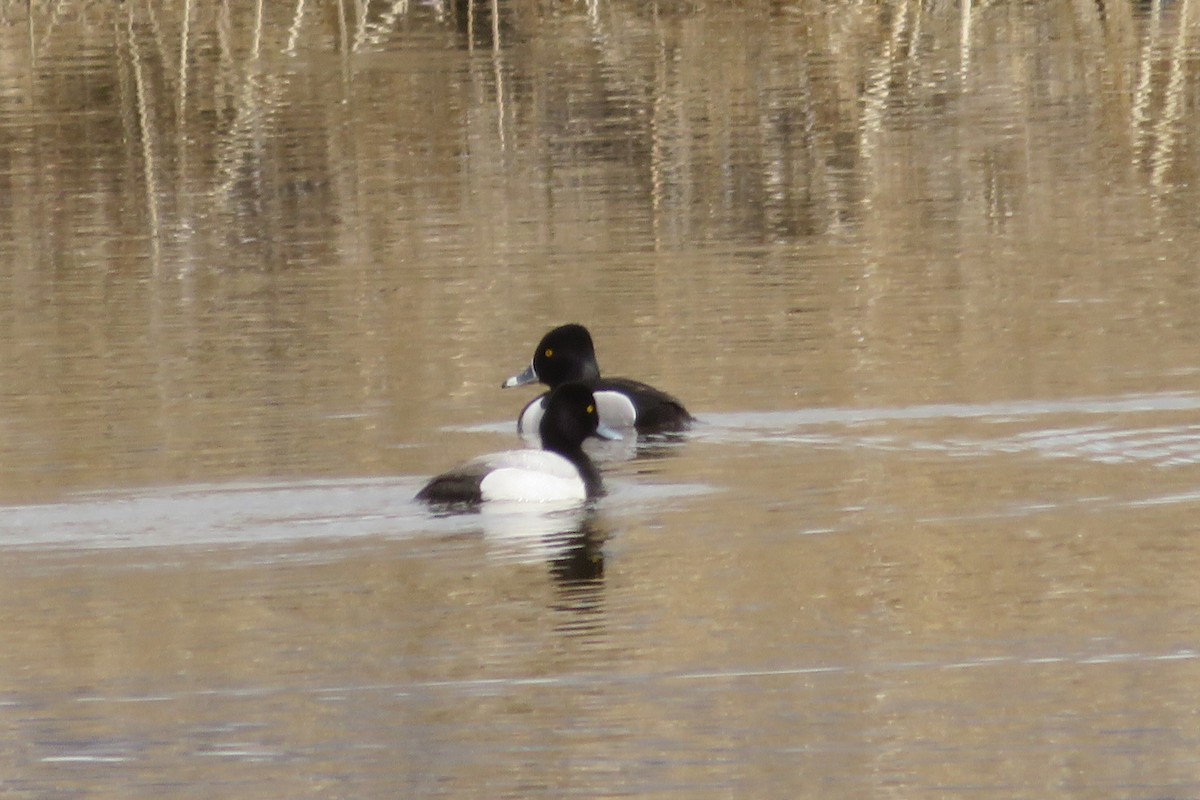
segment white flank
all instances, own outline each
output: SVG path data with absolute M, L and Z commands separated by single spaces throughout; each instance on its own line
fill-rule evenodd
M 598 413 L 602 423 L 612 428 L 621 429 L 633 428 L 636 421 L 636 409 L 628 396 L 619 392 L 611 391 L 599 391 L 594 393 L 597 405 Z
M 574 465 L 558 454 L 537 450 L 516 450 L 485 457 L 492 470 L 482 479 L 480 487 L 483 499 L 487 501 L 544 502 L 582 501 L 586 499 L 586 491 L 583 481 Z
M 619 431 L 635 428 L 636 410 L 631 400 L 624 394 L 614 391 L 599 391 L 594 393 L 598 413 L 602 423 Z M 544 411 L 544 398 L 536 398 L 523 409 L 520 419 L 521 436 L 533 439 L 538 438 L 540 424 Z
M 539 439 L 539 428 L 541 419 L 544 413 L 544 398 L 537 397 L 526 406 L 521 415 L 519 425 L 523 437 L 529 437 L 535 440 Z

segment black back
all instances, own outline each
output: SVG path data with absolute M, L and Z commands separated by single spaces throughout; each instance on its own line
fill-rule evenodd
M 476 505 L 482 502 L 481 482 L 491 467 L 480 461 L 466 463 L 433 478 L 417 494 L 415 500 L 432 504 L 443 505 L 451 504 Z

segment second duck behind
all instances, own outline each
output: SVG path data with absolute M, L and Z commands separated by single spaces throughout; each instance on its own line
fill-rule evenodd
M 582 324 L 568 324 L 550 330 L 539 342 L 530 365 L 522 372 L 503 381 L 502 387 L 507 388 L 539 381 L 552 389 L 569 381 L 579 381 L 594 392 L 602 423 L 616 429 L 634 429 L 643 434 L 678 432 L 686 429 L 694 420 L 679 399 L 650 385 L 631 379 L 601 377 L 590 332 Z M 518 432 L 526 434 L 537 430 L 549 393 L 543 393 L 525 406 L 518 419 Z

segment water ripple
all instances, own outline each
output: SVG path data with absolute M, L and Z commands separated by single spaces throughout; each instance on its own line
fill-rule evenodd
M 346 696 L 351 694 L 389 692 L 397 696 L 415 695 L 431 691 L 459 691 L 477 695 L 501 694 L 517 687 L 572 687 L 635 683 L 726 681 L 829 675 L 856 675 L 900 672 L 1052 666 L 1103 666 L 1173 662 L 1191 662 L 1200 660 L 1200 651 L 1189 647 L 1155 652 L 1128 651 L 990 655 L 949 660 L 917 660 L 862 664 L 818 664 L 761 668 L 723 668 L 685 672 L 606 674 L 588 672 L 541 676 L 516 676 L 419 681 L 410 683 L 379 683 L 314 687 L 303 690 L 308 694 Z M 251 692 L 235 687 L 206 689 L 194 692 L 183 692 L 170 697 L 155 696 L 152 700 L 166 702 L 192 696 L 242 698 L 248 695 L 263 696 L 297 691 L 294 686 L 260 687 Z M 76 698 L 79 703 L 142 703 L 148 698 L 137 695 L 86 695 Z
M 1200 395 L 1183 393 L 1131 395 L 1113 398 L 973 404 L 935 404 L 893 408 L 849 408 L 803 409 L 796 411 L 713 415 L 697 433 L 699 439 L 715 442 L 737 440 L 818 447 L 865 448 L 894 452 L 915 451 L 958 457 L 1031 453 L 1050 458 L 1078 458 L 1105 464 L 1146 463 L 1167 468 L 1200 464 L 1200 425 L 1188 421 L 1176 425 L 1162 424 L 1161 413 L 1200 411 Z M 1028 427 L 1045 417 L 1092 417 L 1102 415 L 1107 418 L 1102 422 L 1060 424 Z M 925 431 L 936 424 L 944 432 L 947 423 L 954 423 L 953 435 L 929 436 Z M 1155 414 L 1154 424 L 1139 424 L 1133 415 Z M 1012 433 L 1012 426 L 1026 426 Z

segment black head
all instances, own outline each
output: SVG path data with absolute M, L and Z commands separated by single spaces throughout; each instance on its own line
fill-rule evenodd
M 553 329 L 542 338 L 535 352 L 532 365 L 538 380 L 552 388 L 569 381 L 582 381 L 598 379 L 600 375 L 592 339 L 587 329 L 580 324 L 568 324 Z
M 600 423 L 596 402 L 592 392 L 580 383 L 568 382 L 552 390 L 547 399 L 544 413 L 539 425 L 539 432 L 544 449 L 562 453 L 578 451 L 586 438 L 597 434 Z

